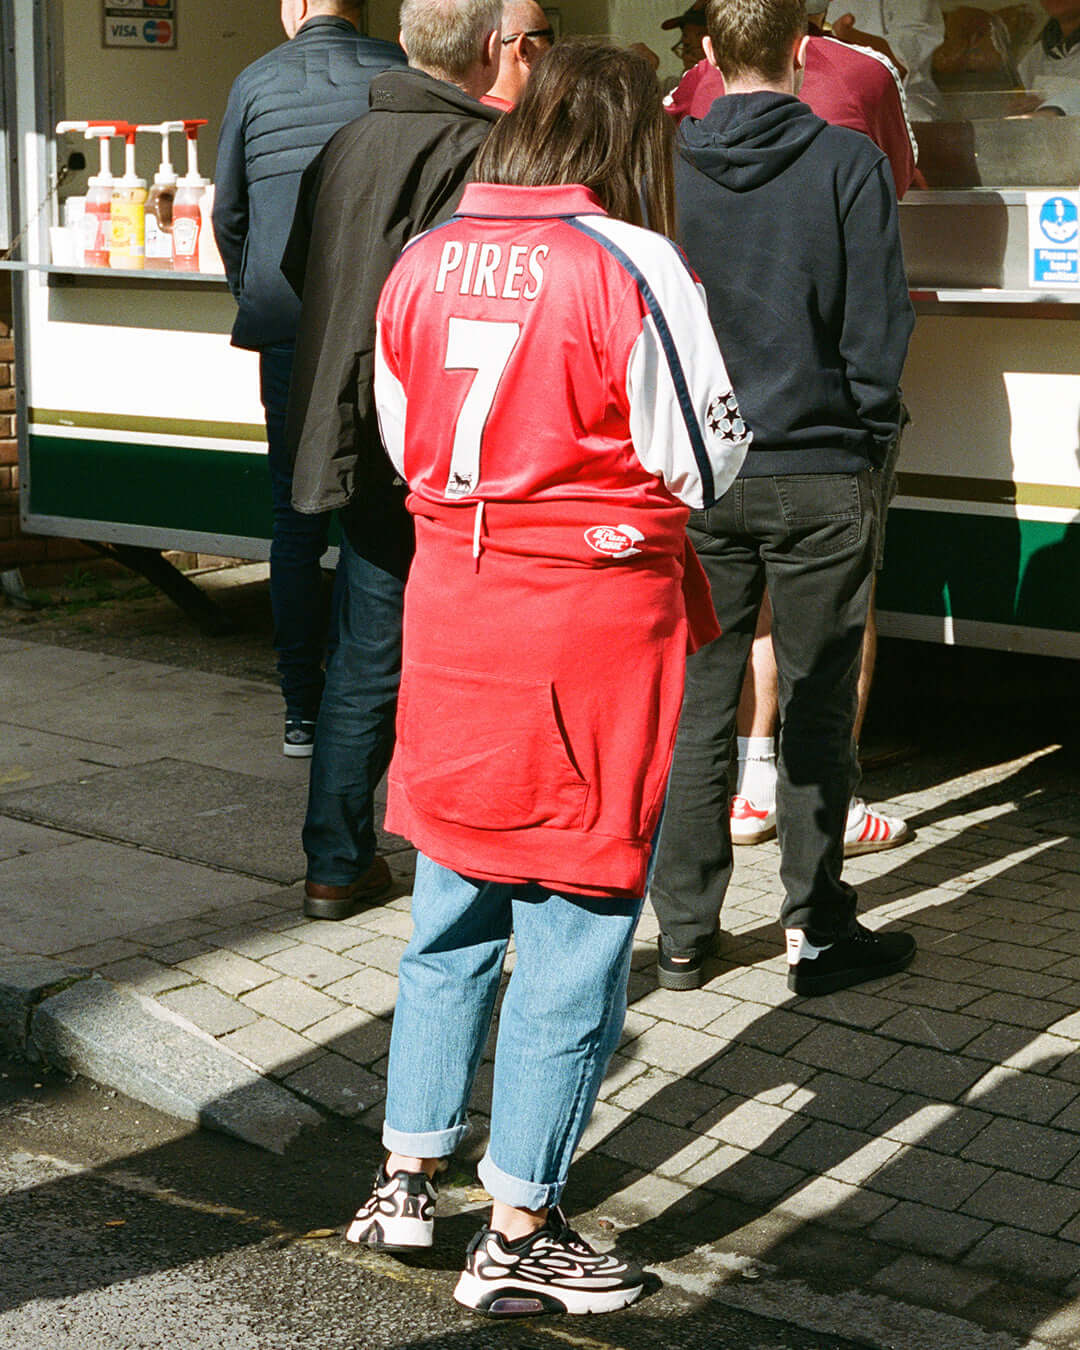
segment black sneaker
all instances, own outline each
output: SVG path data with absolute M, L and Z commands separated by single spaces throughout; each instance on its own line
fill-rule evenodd
M 657 937 L 658 954 L 657 965 L 658 984 L 660 988 L 681 991 L 699 988 L 705 982 L 704 965 L 707 958 L 713 954 L 717 938 L 717 931 L 705 938 L 697 940 L 690 949 L 679 949 L 672 946 L 662 934 Z
M 909 966 L 916 952 L 916 940 L 908 933 L 872 932 L 854 920 L 850 934 L 825 947 L 814 947 L 800 929 L 787 929 L 788 969 L 788 988 L 797 994 L 806 997 L 820 996 L 898 972 Z
M 345 1235 L 348 1241 L 382 1250 L 406 1251 L 432 1247 L 437 1185 L 426 1174 L 399 1171 L 388 1177 L 382 1165 L 376 1172 L 372 1193 L 357 1212 Z
M 283 743 L 283 754 L 287 757 L 312 757 L 315 735 L 315 724 L 314 720 L 294 719 L 286 719 Z
M 569 1227 L 561 1209 L 553 1206 L 539 1231 L 511 1241 L 489 1228 L 482 1229 L 469 1244 L 466 1265 L 454 1291 L 454 1298 L 465 1306 L 490 1317 L 512 1317 L 551 1313 L 589 1314 L 617 1310 L 633 1302 L 641 1294 L 645 1280 L 641 1268 L 612 1253 L 599 1254 Z

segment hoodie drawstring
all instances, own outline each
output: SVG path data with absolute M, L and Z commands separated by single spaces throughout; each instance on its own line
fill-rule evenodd
M 480 555 L 482 550 L 481 537 L 483 528 L 484 502 L 482 498 L 477 504 L 474 520 L 473 543 L 474 571 L 478 572 Z

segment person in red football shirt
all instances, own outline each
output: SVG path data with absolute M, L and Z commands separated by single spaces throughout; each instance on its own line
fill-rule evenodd
M 825 11 L 810 15 L 803 80 L 798 95 L 822 120 L 866 134 L 888 157 L 898 200 L 918 179 L 916 142 L 908 120 L 902 78 L 894 65 L 877 51 L 836 40 L 823 32 Z M 738 779 L 731 808 L 731 836 L 735 844 L 754 845 L 775 837 L 776 728 L 778 713 L 778 675 L 771 637 L 771 607 L 767 592 L 761 609 L 737 720 Z M 853 796 L 845 829 L 845 851 L 856 854 L 895 847 L 911 837 L 907 823 Z M 725 94 L 724 78 L 714 65 L 702 58 L 665 99 L 666 110 L 680 123 L 684 117 L 703 118 L 715 99 Z M 875 477 L 879 518 L 877 568 L 883 565 L 885 524 L 889 504 L 894 494 L 899 437 L 887 462 Z M 856 738 L 860 733 L 866 712 L 876 656 L 876 624 L 871 601 L 859 682 Z
M 412 938 L 400 962 L 383 1141 L 390 1153 L 348 1234 L 351 1240 L 396 1249 L 431 1245 L 437 1165 L 465 1136 L 467 1103 L 486 1042 L 510 934 L 518 953 L 499 1018 L 489 1144 L 478 1174 L 494 1201 L 490 1222 L 474 1240 L 454 1297 L 490 1315 L 615 1310 L 641 1293 L 642 1272 L 616 1255 L 599 1255 L 569 1229 L 557 1203 L 624 1019 L 630 953 L 665 791 L 682 694 L 686 652 L 719 633 L 684 529 L 690 508 L 712 502 L 733 482 L 749 442 L 696 279 L 669 237 L 641 228 L 643 184 L 650 224 L 670 230 L 673 218 L 670 135 L 653 70 L 642 57 L 599 42 L 556 46 L 537 66 L 518 105 L 490 133 L 455 217 L 407 245 L 382 292 L 377 319 L 375 394 L 383 443 L 410 492 L 417 547 L 407 586 L 397 748 L 390 771 L 387 827 L 418 845 Z

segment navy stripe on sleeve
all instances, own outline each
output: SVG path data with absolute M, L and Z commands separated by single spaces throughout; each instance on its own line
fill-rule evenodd
M 694 409 L 686 379 L 670 328 L 658 300 L 641 270 L 621 248 L 602 233 L 574 218 L 567 221 L 570 226 L 592 239 L 607 251 L 634 279 L 656 326 L 702 482 L 704 507 L 715 504 L 716 496 L 712 466 Z

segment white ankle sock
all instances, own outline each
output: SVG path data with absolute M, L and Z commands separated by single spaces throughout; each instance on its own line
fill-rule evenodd
M 737 737 L 738 776 L 735 795 L 746 797 L 759 807 L 771 810 L 775 802 L 776 770 L 776 743 L 774 737 Z
M 785 929 L 788 965 L 793 965 L 802 960 L 812 960 L 828 949 L 831 944 L 819 947 L 811 943 L 807 938 L 803 929 Z

